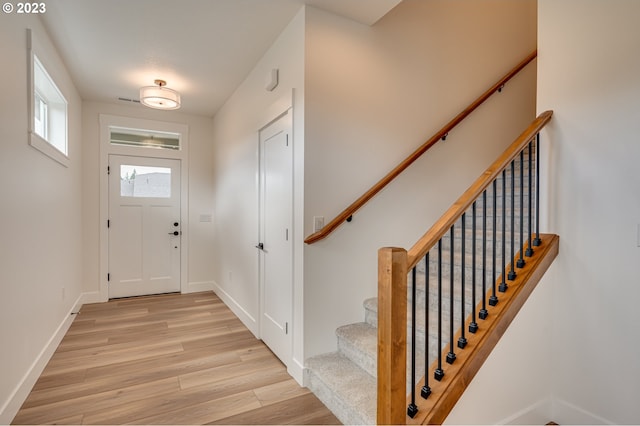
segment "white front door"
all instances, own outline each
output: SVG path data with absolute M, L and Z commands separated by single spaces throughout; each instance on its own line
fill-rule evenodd
M 180 253 L 181 249 L 180 194 L 180 160 L 141 157 L 110 155 L 109 160 L 109 298 L 176 292 L 180 291 Z
M 259 245 L 261 300 L 260 337 L 280 359 L 283 363 L 288 364 L 291 354 L 291 334 L 293 266 L 292 258 L 293 170 L 291 119 L 291 110 L 267 127 L 260 131 L 260 241 Z

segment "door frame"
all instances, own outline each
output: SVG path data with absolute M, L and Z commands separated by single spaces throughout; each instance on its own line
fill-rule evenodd
M 293 134 L 293 108 L 290 106 L 283 111 L 259 129 L 258 134 L 258 230 L 257 241 L 261 243 L 264 231 L 264 196 L 263 192 L 265 187 L 264 176 L 263 156 L 264 154 L 262 138 L 262 132 L 281 119 L 288 116 L 288 130 L 290 137 L 291 151 L 291 155 L 289 159 L 291 162 L 291 173 L 290 177 L 291 191 L 291 197 L 288 207 L 290 210 L 290 228 L 289 243 L 291 247 L 289 277 L 290 275 L 290 298 L 289 302 L 290 310 L 290 317 L 288 320 L 291 330 L 287 333 L 286 339 L 288 340 L 287 359 L 280 359 L 288 368 L 292 361 L 294 341 L 293 336 L 295 312 L 294 300 L 295 286 L 295 214 L 294 195 L 295 181 L 294 152 L 295 142 Z M 258 252 L 258 285 L 259 289 L 258 312 L 258 329 L 259 337 L 262 339 L 264 315 L 265 293 L 264 270 L 264 252 L 260 249 Z
M 287 369 L 288 373 L 302 386 L 304 386 L 305 358 L 304 338 L 305 334 L 304 307 L 304 256 L 306 248 L 304 242 L 305 229 L 304 210 L 304 153 L 304 105 L 303 92 L 294 88 L 282 91 L 257 117 L 253 128 L 255 132 L 255 204 L 259 206 L 259 131 L 267 126 L 289 109 L 292 116 L 293 161 L 293 228 L 292 232 L 293 244 L 293 307 L 291 323 L 292 354 Z M 241 309 L 234 309 L 240 318 L 244 318 L 250 329 L 259 338 L 259 312 L 254 311 L 258 319 Z M 257 280 L 257 270 L 258 266 L 256 253 L 255 274 Z M 234 306 L 232 300 L 228 299 L 230 306 Z M 256 239 L 259 236 L 256 223 Z M 309 222 L 307 232 L 312 228 Z M 256 220 L 260 217 L 256 213 Z
M 109 155 L 123 155 L 137 157 L 145 157 L 175 159 L 180 161 L 181 171 L 181 188 L 180 214 L 181 232 L 180 279 L 180 292 L 185 293 L 188 287 L 188 243 L 189 239 L 188 190 L 188 149 L 189 131 L 187 124 L 172 123 L 143 119 L 100 114 L 99 118 L 100 138 L 100 149 L 99 192 L 100 201 L 99 214 L 99 258 L 99 290 L 98 299 L 102 302 L 108 301 L 109 237 L 107 223 L 109 216 L 109 206 L 108 167 Z M 169 132 L 180 134 L 180 150 L 175 150 L 126 146 L 110 145 L 110 127 L 117 127 Z

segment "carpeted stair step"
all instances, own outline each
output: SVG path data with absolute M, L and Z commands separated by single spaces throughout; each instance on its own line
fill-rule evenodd
M 336 331 L 338 346 L 338 351 L 357 364 L 368 373 L 375 377 L 377 374 L 377 328 L 366 322 L 360 322 L 339 327 Z
M 338 339 L 338 351 L 363 369 L 369 374 L 373 376 L 377 376 L 377 328 L 366 322 L 361 322 L 340 327 L 335 331 Z M 424 338 L 420 342 L 417 338 L 418 343 L 416 353 L 416 359 L 424 359 Z M 409 341 L 407 353 L 407 384 L 410 384 L 410 345 Z M 423 368 L 416 372 L 421 378 L 424 373 L 424 366 L 421 364 L 417 364 Z M 423 322 L 421 333 L 424 337 L 424 324 Z M 408 385 L 407 392 L 411 389 Z
M 429 335 L 432 337 L 429 342 L 429 360 L 435 359 L 442 349 L 448 345 L 449 316 L 447 311 L 446 316 L 443 312 L 443 319 L 442 324 L 443 328 L 442 347 L 438 351 L 437 340 L 433 337 L 437 335 L 437 320 L 431 316 L 429 327 Z M 416 341 L 418 350 L 417 359 L 424 359 L 425 333 L 425 315 L 424 306 L 417 308 L 416 317 Z M 364 304 L 365 310 L 365 321 L 373 327 L 377 327 L 377 318 L 378 302 L 377 298 L 371 298 L 366 300 Z M 409 312 L 407 320 L 407 335 L 409 342 L 411 338 L 411 316 Z M 458 310 L 454 309 L 454 324 L 459 327 L 458 323 L 460 314 Z M 419 371 L 421 376 L 424 372 Z
M 307 359 L 306 380 L 308 388 L 330 409 L 343 424 L 376 424 L 376 416 L 377 384 L 375 378 L 344 355 L 338 352 L 334 352 L 317 356 Z

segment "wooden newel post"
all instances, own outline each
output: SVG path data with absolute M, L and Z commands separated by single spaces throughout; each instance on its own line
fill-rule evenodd
M 377 424 L 406 424 L 406 366 L 407 320 L 407 250 L 399 248 L 381 248 L 378 252 L 378 352 L 377 375 Z

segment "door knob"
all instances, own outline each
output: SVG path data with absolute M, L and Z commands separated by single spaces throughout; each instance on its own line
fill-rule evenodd
M 176 231 L 168 233 L 169 235 L 173 235 L 176 236 L 180 235 L 180 232 L 179 231 Z
M 178 222 L 174 222 L 173 225 L 174 227 L 178 227 L 179 225 L 179 223 Z
M 261 250 L 264 250 L 264 245 L 263 243 L 259 243 L 259 244 L 255 246 L 257 248 Z

